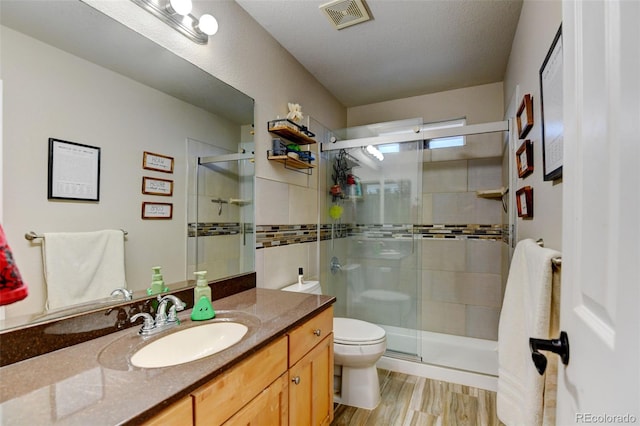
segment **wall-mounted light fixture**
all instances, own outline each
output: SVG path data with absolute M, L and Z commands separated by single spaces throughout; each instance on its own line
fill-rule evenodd
M 141 7 L 196 43 L 201 44 L 207 44 L 209 36 L 214 35 L 218 29 L 218 24 L 216 19 L 210 14 L 204 14 L 198 19 L 191 14 L 192 4 L 192 0 L 130 0 L 134 3 Z

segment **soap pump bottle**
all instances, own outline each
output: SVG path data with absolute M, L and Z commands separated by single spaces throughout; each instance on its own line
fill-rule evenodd
M 300 267 L 298 269 L 298 285 L 301 286 L 304 284 L 303 275 L 303 269 L 304 268 Z
M 151 268 L 153 272 L 152 277 L 152 281 L 151 285 L 147 290 L 147 294 L 150 295 L 159 294 L 169 290 L 165 286 L 162 273 L 161 272 L 161 266 L 155 266 Z
M 206 277 L 207 271 L 198 271 L 193 273 L 196 275 L 196 286 L 194 289 L 194 303 L 197 303 L 202 297 L 206 297 L 209 302 L 211 302 L 211 289 L 208 284 Z

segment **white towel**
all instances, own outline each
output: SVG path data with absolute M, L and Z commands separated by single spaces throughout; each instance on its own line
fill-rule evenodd
M 98 299 L 107 298 L 113 290 L 120 287 L 126 288 L 124 257 L 124 233 L 120 230 L 102 230 L 104 231 L 68 233 L 45 233 L 42 246 L 45 277 L 47 288 L 47 309 L 49 310 Z
M 552 285 L 553 273 L 551 259 L 561 255 L 556 251 L 540 247 L 534 240 L 528 239 L 518 242 L 512 259 L 499 323 L 498 342 L 499 370 L 497 400 L 497 413 L 500 420 L 509 426 L 540 425 L 543 419 L 544 393 L 545 377 L 538 373 L 532 361 L 529 345 L 529 337 L 548 339 L 551 325 Z

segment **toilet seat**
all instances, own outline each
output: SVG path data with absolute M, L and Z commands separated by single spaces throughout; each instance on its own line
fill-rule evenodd
M 345 345 L 354 345 L 358 346 L 379 344 L 386 340 L 386 333 L 384 329 L 374 324 L 355 319 L 335 317 L 333 321 L 334 343 Z

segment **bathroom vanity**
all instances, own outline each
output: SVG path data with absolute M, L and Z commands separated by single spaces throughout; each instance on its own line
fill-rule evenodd
M 137 334 L 137 326 L 0 368 L 0 419 L 2 424 L 23 425 L 39 424 L 92 425 L 137 424 L 159 425 L 248 424 L 254 419 L 267 424 L 299 424 L 329 425 L 333 417 L 333 297 L 294 293 L 263 289 L 252 289 L 215 301 L 213 305 L 218 314 L 214 321 L 234 320 L 246 323 L 250 330 L 240 342 L 218 353 L 195 361 L 163 368 L 137 368 L 128 361 L 132 352 L 154 339 L 142 340 Z M 179 316 L 183 323 L 176 328 L 195 326 L 189 319 L 190 311 L 184 311 Z

